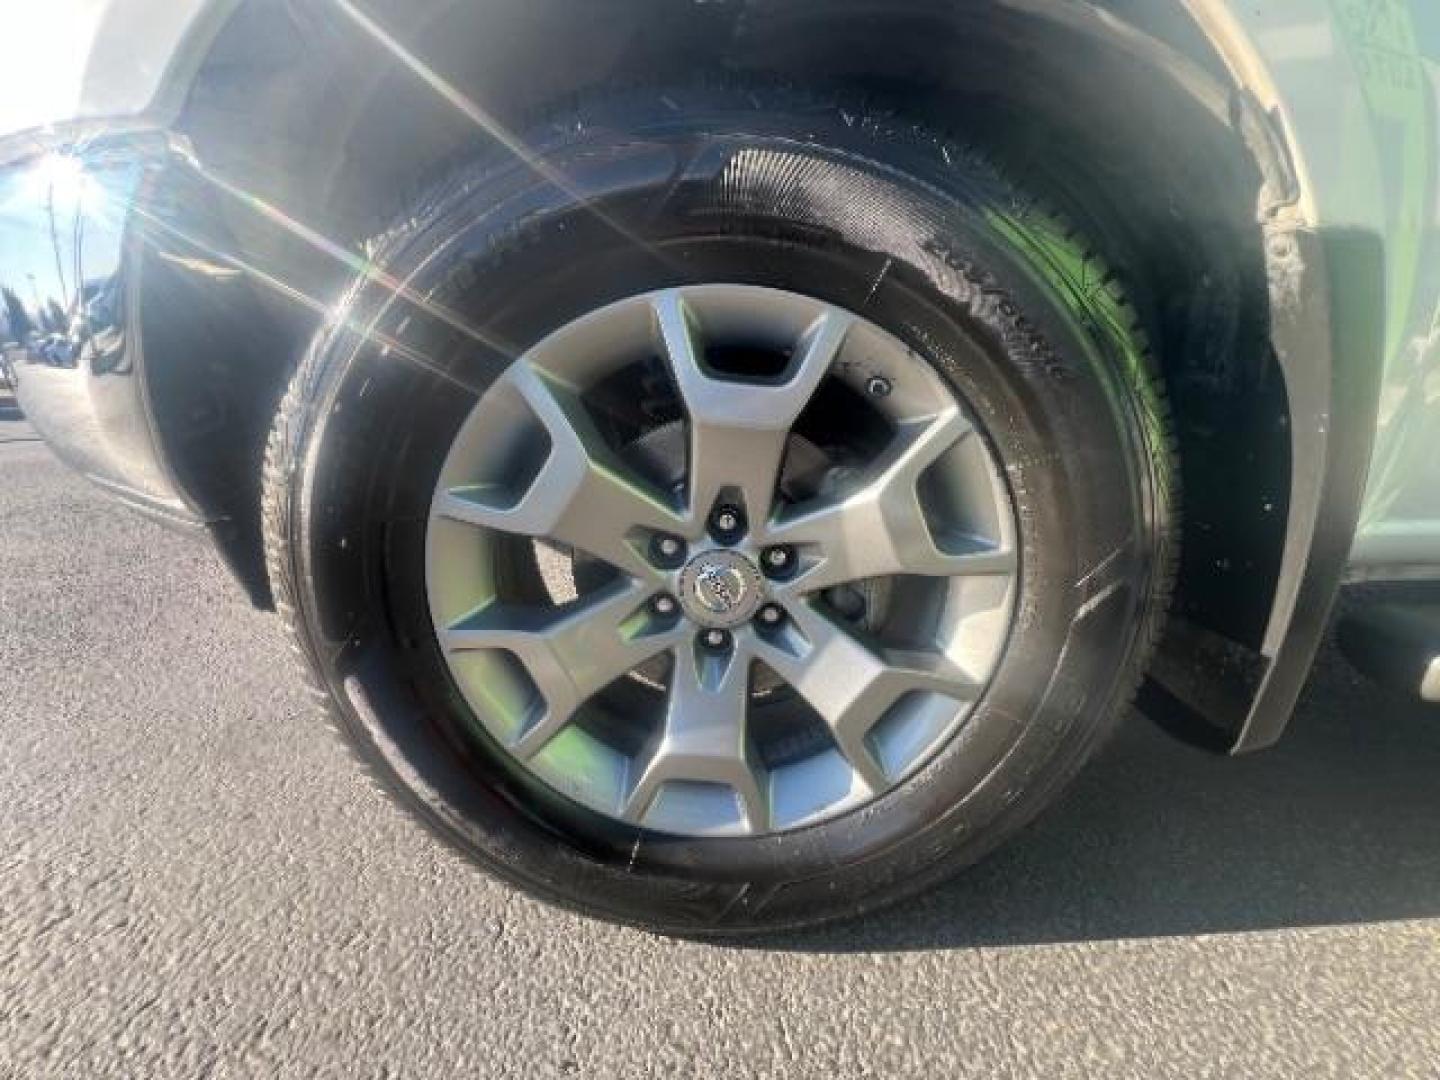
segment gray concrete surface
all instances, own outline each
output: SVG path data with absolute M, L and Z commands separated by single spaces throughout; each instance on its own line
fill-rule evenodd
M 1231 763 L 1177 745 L 1137 718 L 1059 808 L 1017 843 L 949 887 L 862 924 L 735 949 L 658 939 L 557 913 L 487 881 L 406 820 L 360 779 L 331 734 L 312 715 L 274 621 L 249 609 L 205 550 L 120 510 L 55 464 L 12 418 L 0 423 L 0 1077 L 392 1076 L 1436 1077 L 1440 1061 L 1440 715 L 1379 694 L 1328 654 L 1309 688 L 1291 739 L 1273 754 Z

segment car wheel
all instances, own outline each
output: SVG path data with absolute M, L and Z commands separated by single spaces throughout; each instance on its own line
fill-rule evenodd
M 1163 619 L 1174 563 L 1174 471 L 1166 412 L 1136 320 L 1110 273 L 1079 237 L 975 154 L 919 127 L 787 92 L 713 89 L 636 93 L 593 102 L 526 135 L 527 155 L 486 158 L 463 167 L 405 210 L 297 371 L 276 423 L 266 467 L 265 533 L 276 601 L 341 730 L 385 789 L 483 867 L 551 903 L 671 933 L 731 933 L 795 926 L 858 913 L 920 890 L 987 852 L 1051 801 L 1123 714 Z

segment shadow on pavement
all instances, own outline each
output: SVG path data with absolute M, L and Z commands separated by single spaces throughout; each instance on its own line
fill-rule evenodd
M 1322 655 L 1285 740 L 1276 749 L 1245 759 L 1226 759 L 1178 743 L 1136 715 L 1057 807 L 1000 852 L 939 890 L 857 923 L 750 942 L 754 947 L 843 952 L 996 946 L 1242 931 L 1440 916 L 1440 710 L 1386 693 L 1358 676 L 1331 647 Z

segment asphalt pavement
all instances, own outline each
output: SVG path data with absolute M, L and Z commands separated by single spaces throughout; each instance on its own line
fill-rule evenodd
M 1269 754 L 1232 762 L 1178 744 L 1138 716 L 1040 825 L 958 881 L 902 908 L 847 926 L 738 947 L 671 941 L 559 913 L 492 883 L 403 817 L 363 779 L 310 705 L 274 617 L 252 611 L 205 548 L 130 514 L 60 467 L 10 411 L 0 411 L 0 1077 L 865 1077 L 1437 1077 L 1440 1059 L 1440 714 L 1373 689 L 1328 650 L 1311 681 L 1287 742 Z

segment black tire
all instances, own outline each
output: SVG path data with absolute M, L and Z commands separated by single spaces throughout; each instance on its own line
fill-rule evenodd
M 313 345 L 282 404 L 267 459 L 264 517 L 269 564 L 277 602 L 340 730 L 387 791 L 485 869 L 552 903 L 614 920 L 687 935 L 770 930 L 854 915 L 923 889 L 988 852 L 1051 802 L 1124 713 L 1163 621 L 1174 564 L 1174 471 L 1166 413 L 1136 321 L 1105 267 L 1077 236 L 972 153 L 917 127 L 786 92 L 714 89 L 637 93 L 587 106 L 528 135 L 542 168 L 503 158 L 469 164 L 402 215 L 403 225 L 379 241 L 380 263 L 418 295 L 457 313 L 490 344 L 363 279 Z M 476 728 L 442 662 L 424 598 L 423 549 L 428 504 L 444 453 L 478 393 L 529 343 L 598 305 L 661 286 L 716 280 L 789 288 L 862 313 L 904 340 L 942 371 L 987 427 L 1019 510 L 1022 575 L 1017 615 L 998 673 L 962 731 L 910 780 L 862 810 L 807 828 L 759 838 L 705 841 L 645 834 L 535 789 Z M 952 345 L 964 336 L 983 344 L 984 363 L 957 364 Z

